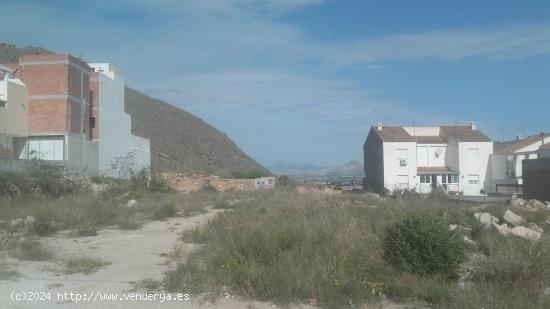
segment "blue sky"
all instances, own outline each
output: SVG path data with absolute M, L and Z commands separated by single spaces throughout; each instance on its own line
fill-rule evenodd
M 235 0 L 231 1 L 129 0 L 49 1 L 1 0 L 3 17 L 0 21 L 0 40 L 21 46 L 34 45 L 82 57 L 91 62 L 111 62 L 121 69 L 128 85 L 193 113 L 225 132 L 246 152 L 266 166 L 279 161 L 331 165 L 362 158 L 362 145 L 371 125 L 377 123 L 411 125 L 427 125 L 477 122 L 479 127 L 495 140 L 512 138 L 518 134 L 535 134 L 541 131 L 550 132 L 550 1 L 438 1 Z

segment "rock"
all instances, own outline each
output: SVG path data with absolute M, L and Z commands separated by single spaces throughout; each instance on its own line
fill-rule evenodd
M 531 200 L 525 204 L 525 208 L 526 208 L 533 211 L 540 210 L 546 210 L 547 208 L 545 204 L 545 203 L 535 199 L 533 199 Z
M 10 197 L 14 197 L 19 195 L 21 192 L 21 191 L 18 186 L 17 186 L 13 184 L 9 184 L 7 188 L 7 192 Z
M 28 231 L 30 231 L 34 229 L 34 225 L 36 221 L 35 217 L 31 216 L 27 216 L 24 221 L 25 230 Z
M 497 218 L 488 213 L 476 213 L 475 212 L 474 217 L 479 220 L 481 224 L 487 227 L 491 225 L 493 223 L 499 223 L 500 220 Z
M 523 207 L 525 205 L 526 201 L 524 199 L 515 197 L 513 197 L 509 200 L 509 204 L 513 207 Z
M 463 239 L 465 243 L 472 245 L 474 245 L 474 246 L 478 244 L 473 240 L 468 237 L 469 236 L 464 236 Z
M 501 225 L 494 223 L 491 225 L 501 234 L 505 236 L 509 235 L 511 233 L 511 229 L 504 223 Z
M 138 205 L 138 202 L 134 199 L 132 199 L 128 201 L 126 205 L 128 207 L 134 207 Z
M 507 210 L 504 215 L 503 218 L 506 222 L 514 226 L 519 226 L 526 223 L 526 220 L 522 217 L 509 210 Z
M 529 223 L 528 225 L 528 229 L 529 228 L 542 234 L 544 231 L 545 230 L 536 224 L 534 223 Z
M 523 226 L 517 226 L 511 230 L 511 234 L 519 237 L 535 241 L 540 239 L 541 237 L 541 233 Z

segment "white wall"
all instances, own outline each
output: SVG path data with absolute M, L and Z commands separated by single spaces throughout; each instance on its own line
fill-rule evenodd
M 427 167 L 442 167 L 446 166 L 447 146 L 446 144 L 417 144 L 417 156 L 418 156 L 418 151 L 418 147 L 425 147 L 427 152 L 427 159 L 424 159 L 421 165 L 421 158 L 417 157 L 418 163 L 418 166 Z M 439 151 L 439 155 L 435 154 Z
M 149 139 L 133 135 L 132 136 L 132 151 L 134 155 L 135 165 L 138 170 L 145 169 L 150 169 L 150 143 Z
M 416 142 L 410 142 L 400 143 L 398 142 L 388 142 L 383 143 L 384 165 L 384 183 L 386 188 L 391 191 L 398 189 L 415 189 L 419 180 L 417 176 L 416 151 Z M 400 166 L 399 160 L 401 159 L 403 151 L 400 150 L 406 150 L 407 154 L 407 166 Z M 408 187 L 399 187 L 399 183 L 402 181 L 403 176 L 406 176 L 407 181 L 406 186 Z
M 481 195 L 480 191 L 485 188 L 487 176 L 490 155 L 493 153 L 493 142 L 461 142 L 458 144 L 459 154 L 459 172 L 460 170 L 459 181 L 460 187 L 465 195 L 473 195 L 471 196 Z M 478 159 L 468 159 L 468 149 L 471 148 L 478 149 Z M 478 175 L 479 179 L 479 184 L 469 184 L 470 175 Z
M 6 76 L 3 80 L 0 80 L 0 99 L 7 101 L 6 107 L 0 107 L 0 134 L 23 137 L 28 135 L 28 117 L 27 113 L 28 95 L 26 86 L 18 79 L 10 79 Z
M 89 65 L 97 72 L 99 72 L 99 136 L 98 140 L 99 144 L 99 171 L 103 174 L 113 177 L 124 177 L 121 173 L 125 173 L 125 171 L 118 171 L 112 168 L 114 162 L 121 163 L 120 160 L 130 160 L 133 162 L 125 162 L 126 166 L 131 167 L 137 170 L 150 167 L 150 144 L 148 139 L 132 135 L 131 132 L 131 116 L 124 112 L 124 81 L 118 70 L 113 66 L 107 63 L 94 63 Z

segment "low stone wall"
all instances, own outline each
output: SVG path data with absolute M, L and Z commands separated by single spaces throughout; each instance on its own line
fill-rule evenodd
M 245 191 L 264 188 L 269 189 L 275 186 L 275 177 L 267 177 L 255 179 L 225 179 L 215 176 L 193 175 L 187 175 L 183 173 L 157 173 L 158 178 L 167 183 L 172 188 L 181 192 L 187 192 L 199 190 L 206 187 L 212 187 L 219 191 L 233 190 L 238 191 Z

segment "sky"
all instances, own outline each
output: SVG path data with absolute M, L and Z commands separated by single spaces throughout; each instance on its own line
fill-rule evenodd
M 466 0 L 458 1 L 332 0 L 110 0 L 1 0 L 0 41 L 23 46 L 40 46 L 59 53 L 69 53 L 92 62 L 109 62 L 120 68 L 128 86 L 193 113 L 227 134 L 250 156 L 267 166 L 279 161 L 329 166 L 362 159 L 362 147 L 371 126 L 377 123 L 422 126 L 476 122 L 478 127 L 494 140 L 512 139 L 516 136 L 550 132 L 550 1 Z

